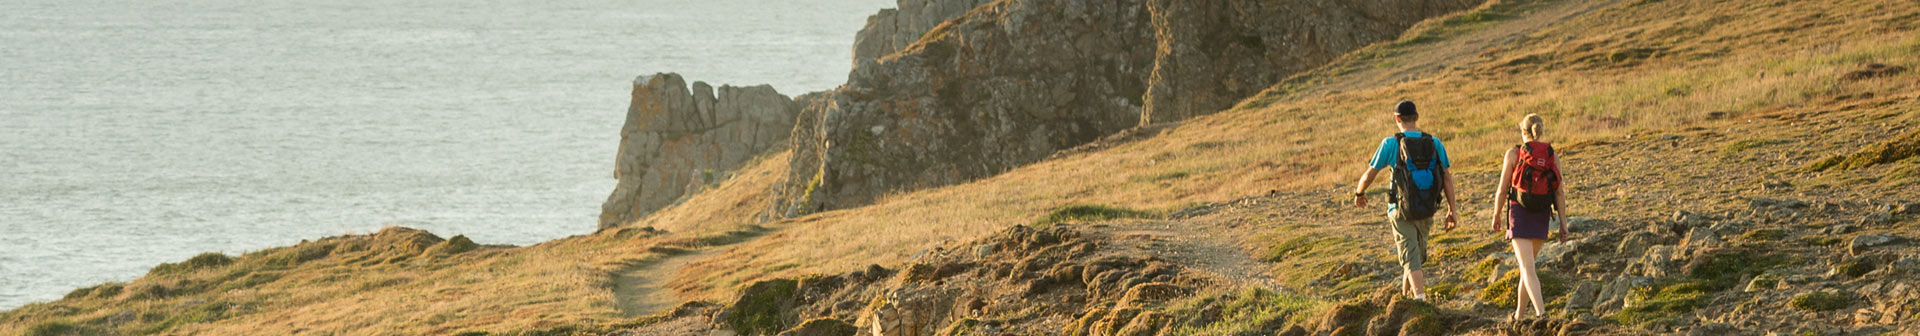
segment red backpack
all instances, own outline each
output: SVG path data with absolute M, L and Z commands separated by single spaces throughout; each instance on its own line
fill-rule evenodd
M 1553 207 L 1560 184 L 1560 176 L 1551 144 L 1535 141 L 1516 146 L 1520 163 L 1519 170 L 1514 174 L 1512 184 L 1515 190 L 1513 198 L 1525 209 L 1535 212 L 1547 211 Z

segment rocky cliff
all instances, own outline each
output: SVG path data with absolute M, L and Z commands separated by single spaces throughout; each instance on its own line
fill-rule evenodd
M 868 18 L 866 25 L 855 36 L 853 66 L 858 67 L 865 63 L 875 62 L 880 57 L 892 54 L 906 48 L 941 23 L 964 14 L 970 10 L 990 2 L 990 0 L 898 0 L 894 9 L 884 9 Z
M 603 229 L 631 222 L 658 208 L 668 205 L 707 185 L 719 182 L 726 174 L 767 149 L 786 141 L 800 106 L 768 85 L 745 87 L 720 86 L 717 90 L 703 82 L 694 82 L 690 89 L 678 74 L 663 73 L 636 78 L 613 174 L 619 183 L 603 205 L 600 225 Z
M 1151 12 L 1155 51 L 1148 89 L 1141 112 L 1142 123 L 1177 121 L 1225 109 L 1291 75 L 1317 67 L 1368 44 L 1394 39 L 1414 24 L 1431 17 L 1472 7 L 1484 1 L 1477 0 L 1272 1 L 1150 0 L 1148 6 Z
M 1369 43 L 1392 39 L 1420 20 L 1473 6 L 1475 0 L 1383 0 L 1356 2 L 1123 0 L 1117 1 L 1043 1 L 1001 0 L 982 5 L 931 29 L 913 43 L 889 55 L 879 56 L 929 19 L 964 6 L 967 1 L 929 2 L 901 1 L 915 6 L 916 16 L 887 11 L 872 17 L 856 49 L 856 61 L 878 58 L 853 70 L 848 82 L 802 112 L 803 124 L 816 129 L 797 130 L 796 151 L 818 155 L 793 155 L 793 179 L 775 189 L 788 196 L 777 212 L 793 213 L 861 205 L 885 193 L 954 184 L 988 176 L 1044 158 L 1049 154 L 1148 122 L 1170 122 L 1220 110 L 1288 75 L 1328 62 L 1339 55 Z

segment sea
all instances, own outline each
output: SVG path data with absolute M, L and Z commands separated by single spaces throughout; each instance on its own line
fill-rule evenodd
M 464 234 L 479 243 L 525 245 L 594 231 L 601 203 L 614 186 L 613 162 L 633 79 L 641 75 L 670 71 L 717 86 L 770 84 L 788 96 L 833 88 L 847 79 L 853 36 L 873 11 L 893 6 L 892 0 L 409 0 L 0 0 L 0 310 L 57 299 L 75 288 L 136 279 L 157 263 L 179 261 L 204 252 L 241 253 L 331 236 L 370 233 L 391 225 L 423 229 L 444 237 Z

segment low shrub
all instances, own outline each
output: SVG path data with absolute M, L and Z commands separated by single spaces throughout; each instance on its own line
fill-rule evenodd
M 1157 218 L 1161 217 L 1158 213 L 1119 207 L 1099 205 L 1070 205 L 1056 210 L 1035 222 L 1032 226 L 1037 227 L 1044 227 L 1056 224 L 1073 222 L 1100 221 L 1124 218 Z

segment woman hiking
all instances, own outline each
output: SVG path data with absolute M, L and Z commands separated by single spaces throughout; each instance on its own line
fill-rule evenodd
M 1542 291 L 1534 259 L 1550 234 L 1549 223 L 1551 217 L 1558 216 L 1560 227 L 1559 240 L 1564 241 L 1568 235 L 1560 161 L 1555 157 L 1551 145 L 1543 140 L 1545 133 L 1542 116 L 1530 113 L 1521 120 L 1520 129 L 1523 142 L 1505 153 L 1501 171 L 1501 180 L 1494 196 L 1495 209 L 1491 225 L 1492 230 L 1505 230 L 1506 238 L 1510 240 L 1521 272 L 1515 310 L 1512 319 L 1522 319 L 1530 304 L 1535 316 L 1544 316 Z

